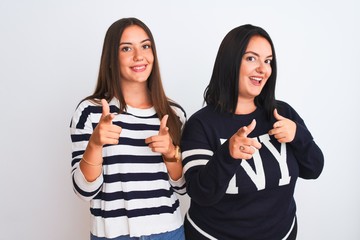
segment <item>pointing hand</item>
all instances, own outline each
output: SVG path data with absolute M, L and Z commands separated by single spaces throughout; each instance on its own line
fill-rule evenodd
M 168 115 L 166 115 L 161 119 L 160 124 L 160 126 L 158 134 L 147 138 L 145 139 L 145 143 L 151 148 L 153 152 L 157 152 L 163 154 L 166 158 L 170 158 L 174 156 L 170 154 L 175 151 L 175 146 L 174 146 L 171 138 L 169 132 L 169 128 L 165 125 L 167 125 Z
M 286 143 L 291 142 L 295 138 L 296 128 L 296 123 L 291 120 L 284 117 L 279 114 L 278 113 L 276 108 L 274 111 L 274 116 L 277 121 L 274 123 L 273 127 L 274 128 L 269 131 L 269 135 L 274 135 L 275 138 L 281 143 Z
M 242 127 L 230 138 L 229 143 L 229 148 L 230 154 L 233 158 L 238 159 L 251 159 L 255 151 L 255 149 L 260 149 L 261 145 L 257 140 L 250 138 L 246 137 L 255 129 L 256 123 L 255 119 L 247 126 Z
M 97 146 L 101 147 L 106 144 L 118 144 L 120 135 L 122 128 L 116 125 L 112 125 L 112 121 L 115 116 L 113 116 L 115 115 L 110 113 L 110 108 L 106 100 L 102 99 L 101 101 L 102 105 L 102 113 L 101 117 L 90 138 L 89 142 L 90 142 Z

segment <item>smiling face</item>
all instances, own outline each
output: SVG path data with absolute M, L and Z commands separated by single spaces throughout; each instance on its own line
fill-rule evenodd
M 121 85 L 127 84 L 138 83 L 145 83 L 151 73 L 153 65 L 154 60 L 154 56 L 152 50 L 152 44 L 149 37 L 144 30 L 140 27 L 136 25 L 131 25 L 124 30 L 120 40 L 119 51 L 119 64 L 120 69 Z
M 272 58 L 272 49 L 270 43 L 264 38 L 260 36 L 253 36 L 250 40 L 241 61 L 239 81 L 239 96 L 238 94 L 239 101 L 246 100 L 254 100 L 254 98 L 260 94 L 263 88 L 266 83 L 272 72 L 271 65 L 270 65 Z

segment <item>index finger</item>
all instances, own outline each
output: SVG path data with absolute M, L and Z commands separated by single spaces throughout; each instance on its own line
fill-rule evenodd
M 159 134 L 157 135 L 166 135 L 168 131 L 168 129 L 166 125 L 167 125 L 168 115 L 166 115 L 168 114 L 164 115 L 160 122 Z
M 110 113 L 110 108 L 108 103 L 105 99 L 101 99 L 102 108 L 102 112 L 101 119 L 102 120 L 106 122 L 110 122 L 110 124 L 113 118 L 114 118 L 113 114 Z
M 256 120 L 254 118 L 251 123 L 248 126 L 244 126 L 239 129 L 236 134 L 236 135 L 244 137 L 248 137 L 246 136 L 251 133 L 255 128 L 256 124 Z
M 108 103 L 105 99 L 101 99 L 102 109 L 102 115 L 103 117 L 107 116 L 110 112 L 110 108 Z

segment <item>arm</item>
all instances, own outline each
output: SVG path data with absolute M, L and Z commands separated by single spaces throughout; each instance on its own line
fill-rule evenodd
M 93 123 L 91 119 L 88 103 L 80 105 L 76 111 L 72 120 L 71 127 L 71 131 L 73 154 L 72 171 L 74 191 L 84 200 L 91 200 L 100 190 L 103 182 L 102 171 L 102 148 L 104 144 L 116 144 L 118 140 L 121 131 L 120 127 L 112 125 L 111 122 L 113 116 L 108 113 L 109 109 L 108 103 L 104 100 L 102 101 L 103 107 L 103 111 L 100 120 L 94 130 L 93 127 Z
M 185 177 L 186 181 L 187 191 L 192 200 L 196 202 L 200 205 L 212 205 L 221 200 L 225 193 L 232 177 L 240 166 L 240 162 L 231 157 L 229 149 L 229 141 L 227 141 L 221 145 L 217 141 L 216 137 L 210 135 L 210 130 L 206 131 L 204 126 L 200 119 L 191 118 L 190 119 L 185 126 L 182 138 L 181 144 Z
M 288 118 L 281 116 L 275 108 L 274 112 L 274 116 L 276 120 L 274 124 L 274 128 L 268 132 L 269 134 L 274 136 L 279 142 L 284 142 L 288 143 L 293 148 L 295 156 L 298 161 L 299 167 L 299 176 L 305 179 L 313 179 L 318 178 L 322 171 L 324 163 L 324 157 L 321 150 L 313 140 L 313 138 L 310 132 L 307 128 L 302 118 L 298 115 L 294 109 L 287 105 L 288 112 L 284 113 L 289 117 Z
M 303 121 L 296 121 L 297 129 L 294 141 L 290 142 L 290 146 L 294 149 L 294 153 L 299 165 L 299 177 L 306 179 L 314 179 L 318 178 L 321 173 L 323 169 L 324 163 L 324 158 L 323 154 L 321 150 L 318 146 L 313 139 L 312 135 L 306 127 Z

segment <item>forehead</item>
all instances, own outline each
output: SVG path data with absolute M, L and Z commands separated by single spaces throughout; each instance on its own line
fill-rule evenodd
M 132 25 L 125 28 L 121 37 L 120 42 L 138 43 L 143 41 L 150 38 L 149 37 L 148 35 L 140 26 L 136 25 Z
M 253 52 L 257 53 L 260 55 L 268 56 L 272 55 L 272 48 L 268 40 L 261 36 L 254 36 L 250 38 L 248 45 L 246 49 L 246 52 L 250 51 Z

